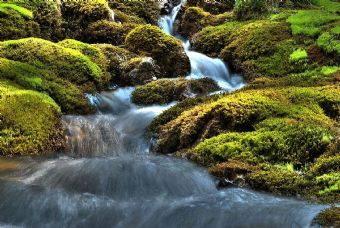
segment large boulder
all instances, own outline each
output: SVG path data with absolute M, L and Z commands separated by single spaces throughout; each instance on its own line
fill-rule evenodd
M 137 27 L 128 34 L 126 38 L 125 43 L 128 49 L 137 53 L 141 55 L 147 56 L 151 56 L 155 60 L 156 64 L 160 66 L 163 77 L 174 77 L 183 76 L 187 75 L 190 71 L 190 62 L 188 57 L 185 53 L 182 45 L 180 41 L 173 37 L 168 35 L 159 28 L 155 26 L 149 25 L 143 25 Z

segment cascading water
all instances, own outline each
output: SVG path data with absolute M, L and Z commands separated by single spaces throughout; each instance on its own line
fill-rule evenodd
M 236 188 L 217 190 L 215 180 L 203 169 L 185 160 L 164 156 L 157 156 L 148 152 L 149 143 L 144 136 L 145 128 L 155 116 L 172 105 L 139 107 L 131 103 L 130 95 L 134 88 L 122 88 L 114 91 L 101 93 L 95 96 L 89 96 L 89 101 L 97 107 L 98 113 L 92 116 L 66 116 L 62 119 L 67 132 L 68 152 L 64 155 L 57 155 L 51 157 L 0 159 L 0 227 L 134 227 L 248 227 L 308 227 L 312 219 L 324 206 L 311 204 L 293 199 L 280 198 L 244 189 Z
M 191 73 L 186 77 L 189 79 L 196 79 L 204 77 L 209 77 L 215 80 L 222 89 L 229 91 L 231 91 L 242 88 L 245 84 L 241 76 L 237 74 L 231 74 L 228 68 L 224 62 L 220 59 L 216 58 L 211 58 L 201 53 L 196 52 L 190 50 L 190 42 L 174 32 L 174 24 L 177 16 L 182 6 L 186 2 L 183 0 L 181 0 L 180 4 L 174 7 L 170 15 L 162 17 L 159 22 L 159 25 L 167 34 L 175 36 L 181 40 L 185 51 L 190 60 L 191 66 Z

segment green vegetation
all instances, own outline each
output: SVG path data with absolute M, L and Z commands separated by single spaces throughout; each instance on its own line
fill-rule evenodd
M 314 220 L 314 224 L 323 226 L 324 227 L 336 227 L 340 226 L 340 207 L 332 207 L 322 211 Z
M 188 58 L 184 52 L 181 42 L 172 36 L 168 35 L 159 28 L 155 26 L 149 25 L 141 25 L 132 30 L 127 36 L 125 42 L 128 49 L 137 53 L 144 56 L 151 56 L 161 68 L 162 72 L 160 73 L 166 77 L 176 77 L 185 75 L 189 72 L 190 68 L 190 63 Z
M 132 94 L 132 101 L 137 104 L 143 105 L 156 104 L 165 104 L 174 101 L 182 100 L 192 95 L 192 93 L 200 95 L 198 96 L 206 95 L 210 92 L 218 90 L 219 88 L 215 81 L 208 78 L 205 78 L 197 80 L 191 80 L 179 79 L 173 80 L 163 79 L 154 81 L 142 86 L 138 86 Z
M 298 61 L 302 59 L 306 59 L 308 56 L 307 52 L 306 51 L 306 50 L 299 49 L 295 51 L 290 55 L 290 59 L 294 61 Z
M 13 10 L 17 12 L 22 16 L 29 18 L 33 18 L 33 12 L 23 7 L 18 6 L 14 4 L 6 3 L 0 3 L 0 13 L 4 13 L 6 14 L 10 13 L 8 9 Z
M 0 83 L 0 92 L 1 96 L 0 101 L 0 116 L 1 120 L 0 141 L 0 147 L 1 155 L 9 156 L 24 155 L 32 155 L 55 151 L 63 148 L 64 144 L 60 120 L 61 114 L 60 110 L 56 103 L 48 96 L 31 90 L 24 90 L 12 83 L 2 80 Z

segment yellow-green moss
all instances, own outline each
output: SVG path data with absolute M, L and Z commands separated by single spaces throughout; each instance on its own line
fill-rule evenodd
M 13 10 L 17 12 L 22 16 L 29 18 L 33 18 L 33 12 L 23 7 L 21 7 L 15 4 L 7 3 L 0 3 L 0 13 L 6 13 L 4 14 L 10 13 L 9 10 Z
M 128 34 L 126 38 L 125 43 L 128 49 L 137 53 L 144 56 L 151 56 L 161 68 L 164 77 L 176 77 L 186 75 L 190 70 L 190 63 L 188 58 L 184 52 L 181 42 L 172 36 L 168 35 L 159 28 L 155 26 L 149 25 L 142 25 L 134 29 Z
M 57 104 L 48 96 L 34 91 L 21 89 L 13 84 L 2 80 L 0 83 L 0 91 L 1 95 L 0 102 L 0 117 L 1 121 L 0 126 L 0 154 L 6 156 L 27 155 L 40 154 L 60 149 L 64 146 L 60 121 L 61 113 Z
M 324 227 L 339 227 L 340 225 L 340 207 L 332 207 L 322 211 L 322 212 L 317 215 L 313 222 L 313 224 L 320 225 Z
M 63 47 L 54 43 L 45 40 L 34 38 L 25 39 L 0 42 L 0 56 L 11 60 L 18 61 L 30 64 L 42 69 L 47 69 L 52 71 L 59 77 L 70 81 L 82 87 L 86 91 L 93 91 L 96 87 L 101 88 L 105 83 L 106 79 L 102 71 L 99 66 L 90 60 L 90 58 L 84 55 L 79 51 Z
M 193 93 L 200 95 L 206 95 L 207 93 L 215 91 L 219 89 L 216 83 L 212 80 L 207 78 L 196 80 L 189 80 L 181 79 L 173 80 L 163 79 L 154 81 L 142 86 L 138 86 L 132 94 L 132 101 L 137 104 L 143 105 L 156 104 L 165 104 L 174 101 L 182 100 L 189 96 Z
M 121 23 L 110 21 L 102 20 L 90 24 L 88 28 L 86 29 L 85 34 L 85 40 L 86 40 L 91 43 L 107 43 L 115 45 L 123 45 L 127 34 L 136 27 L 138 26 L 138 24 L 132 23 Z

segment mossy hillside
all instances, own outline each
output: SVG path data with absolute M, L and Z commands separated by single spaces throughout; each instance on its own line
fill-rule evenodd
M 57 44 L 45 40 L 34 38 L 29 38 L 25 39 L 0 42 L 0 56 L 12 60 L 30 64 L 42 69 L 52 70 L 58 77 L 65 79 L 79 86 L 83 91 L 88 92 L 93 91 L 97 88 L 103 88 L 106 82 L 107 78 L 99 66 L 90 60 L 90 58 L 84 55 L 79 51 L 72 49 L 63 47 Z
M 146 56 L 151 56 L 161 68 L 164 77 L 176 77 L 186 75 L 190 70 L 190 64 L 189 59 L 184 52 L 183 48 L 180 41 L 173 37 L 168 35 L 159 28 L 155 26 L 149 25 L 142 25 L 134 29 L 128 34 L 126 38 L 125 43 L 128 49 L 141 55 Z
M 46 93 L 50 95 L 61 108 L 62 112 L 68 114 L 83 114 L 90 113 L 92 110 L 87 101 L 82 91 L 75 85 L 65 79 L 60 78 L 55 75 L 52 71 L 40 69 L 34 66 L 24 63 L 14 61 L 2 58 L 0 58 L 0 78 L 9 80 L 19 85 L 23 88 L 30 90 L 33 90 Z
M 137 17 L 141 18 L 147 23 L 156 25 L 160 16 L 160 9 L 158 1 L 129 1 L 119 0 L 115 0 L 113 1 L 109 1 L 109 5 L 112 9 L 117 10 L 118 10 L 127 14 L 128 15 L 133 15 Z
M 85 32 L 85 40 L 90 43 L 106 43 L 114 45 L 123 45 L 125 41 L 125 39 L 128 33 L 139 25 L 140 24 L 132 23 L 121 23 L 110 21 L 105 20 L 101 20 L 90 24 L 87 28 Z
M 212 80 L 208 78 L 205 78 L 197 80 L 192 80 L 178 79 L 174 80 L 164 79 L 154 81 L 142 86 L 138 86 L 132 94 L 132 101 L 137 104 L 141 105 L 160 104 L 164 104 L 169 103 L 173 101 L 180 101 L 195 94 L 199 96 L 206 95 L 210 92 L 215 91 L 219 89 L 218 85 Z
M 258 123 L 266 119 L 276 117 L 282 117 L 296 119 L 300 121 L 312 122 L 329 128 L 336 123 L 324 113 L 339 113 L 339 99 L 336 95 L 340 91 L 335 87 L 298 88 L 292 87 L 293 88 L 271 89 L 242 91 L 230 95 L 226 95 L 216 101 L 204 105 L 200 105 L 190 110 L 183 112 L 179 117 L 162 126 L 159 138 L 160 152 L 165 153 L 174 152 L 181 149 L 189 148 L 196 143 L 224 132 L 242 132 L 253 131 Z
M 34 155 L 62 149 L 64 145 L 64 140 L 62 135 L 61 120 L 61 113 L 57 104 L 48 96 L 35 91 L 28 90 L 24 90 L 12 83 L 2 80 L 0 83 L 0 91 L 1 95 L 0 104 L 0 116 L 1 120 L 0 129 L 0 154 L 4 156 L 30 155 Z

